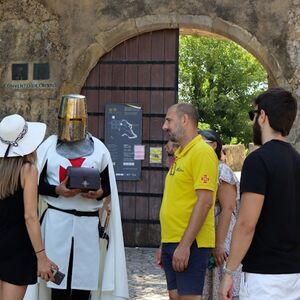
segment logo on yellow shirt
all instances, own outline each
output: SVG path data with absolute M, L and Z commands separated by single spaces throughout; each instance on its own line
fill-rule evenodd
M 207 175 L 203 175 L 205 176 L 201 177 L 201 181 L 204 183 L 208 183 L 209 181 L 209 177 Z

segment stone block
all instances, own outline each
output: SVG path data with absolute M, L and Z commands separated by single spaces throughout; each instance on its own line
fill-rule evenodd
M 176 28 L 178 27 L 178 23 L 176 19 L 176 15 L 148 15 L 146 16 L 140 17 L 135 19 L 136 27 L 139 33 L 142 33 L 146 31 L 153 31 L 161 29 L 170 28 Z
M 199 29 L 206 31 L 212 31 L 213 20 L 210 16 L 202 15 L 178 15 L 180 14 L 176 15 L 176 20 L 180 27 L 194 28 Z
M 228 28 L 228 33 L 229 37 L 237 43 L 244 47 L 247 47 L 248 44 L 251 39 L 252 39 L 253 35 L 249 32 L 241 27 L 234 24 L 230 24 Z
M 110 29 L 111 30 L 104 31 L 95 36 L 95 38 L 101 48 L 105 49 L 106 52 L 110 51 L 111 49 L 120 43 L 130 38 L 139 34 L 138 30 L 137 30 L 135 21 L 134 19 L 131 19 L 121 22 L 116 26 Z
M 84 83 L 89 73 L 92 69 L 97 63 L 102 55 L 104 55 L 106 52 L 98 43 L 94 43 L 89 46 L 81 55 L 78 60 L 77 60 L 73 70 L 72 71 L 70 80 L 74 85 L 83 86 Z
M 220 34 L 226 37 L 230 37 L 228 35 L 228 30 L 229 28 L 232 24 L 229 22 L 222 19 L 218 17 L 213 18 L 212 31 L 218 34 Z

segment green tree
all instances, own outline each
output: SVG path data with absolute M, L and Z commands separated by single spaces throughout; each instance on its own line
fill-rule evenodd
M 251 109 L 252 101 L 256 94 L 267 87 L 267 73 L 260 63 L 248 52 L 232 41 L 204 37 L 184 36 L 180 36 L 179 59 L 179 102 L 188 102 L 193 104 L 198 110 L 200 117 L 200 122 L 209 124 L 211 128 L 221 133 L 221 137 L 225 143 L 237 142 L 246 143 L 250 143 L 252 136 L 252 130 L 249 122 L 247 113 Z

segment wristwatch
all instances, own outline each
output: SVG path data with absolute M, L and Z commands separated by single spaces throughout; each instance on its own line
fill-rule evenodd
M 223 268 L 223 273 L 225 273 L 232 276 L 235 272 L 227 268 L 225 264 Z

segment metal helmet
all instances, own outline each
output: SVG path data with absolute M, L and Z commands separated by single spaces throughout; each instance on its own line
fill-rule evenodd
M 58 137 L 60 140 L 69 142 L 78 141 L 84 139 L 86 135 L 87 125 L 87 115 L 86 100 L 85 96 L 77 94 L 71 94 L 67 95 L 63 95 L 61 100 L 59 108 L 58 119 Z

